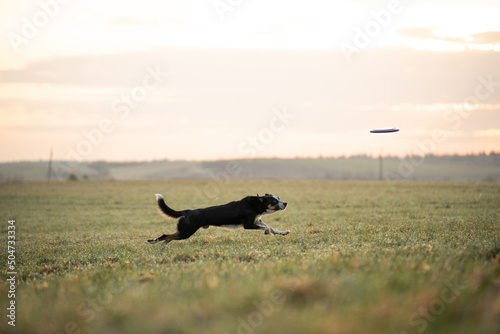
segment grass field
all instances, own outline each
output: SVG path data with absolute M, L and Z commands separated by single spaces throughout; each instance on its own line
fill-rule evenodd
M 300 181 L 232 181 L 224 185 L 208 181 L 95 181 L 0 184 L 2 280 L 0 284 L 0 299 L 3 311 L 0 331 L 23 333 L 412 333 L 500 333 L 500 184 L 381 182 Z M 268 225 L 292 232 L 287 236 L 264 235 L 261 231 L 232 230 L 213 228 L 198 231 L 191 239 L 163 245 L 148 245 L 145 240 L 175 230 L 175 220 L 162 217 L 157 212 L 154 193 L 162 193 L 173 208 L 180 209 L 219 204 L 265 192 L 277 195 L 290 204 L 287 210 L 263 217 Z M 16 220 L 16 330 L 7 324 L 8 289 L 7 246 L 8 222 L 11 218 Z

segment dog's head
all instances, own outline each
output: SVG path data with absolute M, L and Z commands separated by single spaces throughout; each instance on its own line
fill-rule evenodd
M 263 205 L 265 209 L 264 213 L 268 214 L 273 213 L 280 210 L 285 210 L 287 206 L 287 202 L 281 201 L 278 196 L 274 196 L 270 194 L 265 194 L 267 195 L 261 197 L 261 196 L 257 195 L 257 196 L 259 200 Z

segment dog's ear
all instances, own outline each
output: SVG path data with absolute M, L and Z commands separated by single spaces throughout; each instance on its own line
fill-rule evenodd
M 260 197 L 257 193 L 257 197 L 261 203 L 264 201 L 264 197 Z

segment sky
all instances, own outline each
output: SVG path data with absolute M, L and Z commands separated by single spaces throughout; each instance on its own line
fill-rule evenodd
M 500 150 L 500 5 L 497 0 L 427 1 L 325 0 L 297 1 L 225 0 L 141 1 L 53 0 L 0 1 L 0 161 L 47 160 L 52 149 L 55 160 L 93 161 L 97 160 L 124 161 L 167 159 L 204 160 L 264 157 L 307 157 L 353 155 L 465 154 Z M 401 130 L 396 134 L 370 134 L 370 128 L 395 126 Z

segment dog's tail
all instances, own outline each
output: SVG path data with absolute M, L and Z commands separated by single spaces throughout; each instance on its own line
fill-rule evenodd
M 166 215 L 167 216 L 174 218 L 178 218 L 184 215 L 180 212 L 174 210 L 167 206 L 162 195 L 160 194 L 155 194 L 157 200 L 158 206 L 162 213 Z

